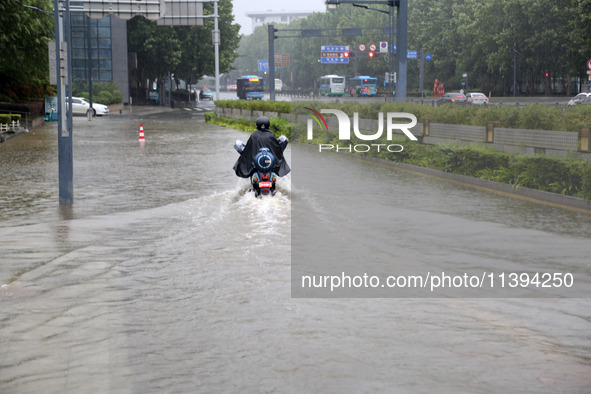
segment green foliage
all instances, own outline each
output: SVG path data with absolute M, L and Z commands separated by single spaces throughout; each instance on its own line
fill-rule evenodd
M 20 122 L 22 118 L 22 114 L 0 114 L 0 123 L 2 124 L 11 125 L 13 121 L 14 122 Z
M 256 121 L 251 121 L 240 119 L 236 119 L 224 118 L 216 116 L 215 113 L 206 113 L 205 118 L 206 122 L 223 126 L 251 133 L 256 129 Z M 271 118 L 271 126 L 270 130 L 278 137 L 284 135 L 290 139 L 292 138 L 291 127 L 291 123 L 284 119 L 277 119 Z
M 507 155 L 500 155 L 498 151 L 482 146 L 447 145 L 439 147 L 444 156 L 443 171 L 467 175 L 472 175 L 477 174 L 486 169 L 496 169 L 502 166 L 506 166 L 508 161 Z
M 215 75 L 214 48 L 211 37 L 214 22 L 213 18 L 204 18 L 204 26 L 158 26 L 155 21 L 149 21 L 142 17 L 135 17 L 128 21 L 128 51 L 137 53 L 139 80 L 143 85 L 146 79 L 153 81 L 159 79 L 165 79 L 169 72 L 173 73 L 176 78 L 185 80 L 190 83 L 196 83 L 203 75 Z M 220 0 L 218 9 L 219 15 L 219 27 L 222 45 L 220 47 L 220 72 L 224 73 L 230 70 L 236 55 L 234 51 L 238 47 L 239 37 L 239 25 L 233 23 L 232 6 L 231 0 Z M 213 3 L 204 3 L 204 15 L 213 15 Z
M 291 113 L 291 103 L 284 101 L 251 100 L 216 100 L 215 103 L 216 107 L 225 108 L 232 108 L 252 110 L 263 111 L 287 113 Z
M 462 75 L 468 73 L 468 88 L 475 91 L 492 92 L 493 96 L 511 95 L 515 53 L 517 62 L 517 94 L 561 94 L 574 95 L 574 77 L 586 78 L 584 65 L 591 51 L 591 0 L 438 0 L 408 0 L 408 50 L 423 50 L 432 55 L 432 60 L 424 63 L 425 91 L 429 92 L 435 77 L 443 82 L 448 91 L 460 89 L 466 80 Z M 342 4 L 334 10 L 324 13 L 316 13 L 287 25 L 275 24 L 280 36 L 298 35 L 294 32 L 280 33 L 285 29 L 319 29 L 364 28 L 362 35 L 331 38 L 331 44 L 349 45 L 354 54 L 357 44 L 384 41 L 390 41 L 387 33 L 375 28 L 388 27 L 388 14 L 354 7 L 350 4 Z M 355 72 L 354 58 L 347 64 L 322 64 L 318 62 L 320 46 L 327 44 L 326 37 L 288 38 L 275 40 L 275 53 L 288 53 L 292 55 L 293 68 L 278 68 L 278 75 L 284 82 L 290 80 L 290 71 L 294 71 L 295 87 L 303 89 L 313 89 L 316 79 L 325 74 L 353 76 Z M 263 25 L 241 41 L 235 66 L 239 70 L 257 70 L 257 59 L 267 59 L 267 28 Z M 387 56 L 379 56 L 371 60 L 357 52 L 357 71 L 362 74 L 378 77 L 380 85 L 388 68 Z M 407 64 L 407 96 L 419 89 L 419 61 L 409 60 Z M 548 81 L 561 78 L 565 82 L 551 86 Z M 371 7 L 385 11 L 389 8 L 377 4 Z M 551 78 L 544 78 L 547 71 Z
M 93 83 L 93 102 L 95 102 L 106 105 L 114 104 L 123 102 L 123 98 L 122 94 L 118 89 L 117 83 L 112 82 L 102 82 L 98 83 Z M 74 96 L 89 99 L 89 91 L 81 91 L 88 88 L 88 84 L 84 82 L 76 82 L 73 88 Z
M 419 123 L 429 119 L 435 123 L 475 126 L 485 126 L 487 122 L 497 122 L 498 127 L 563 131 L 578 131 L 582 127 L 591 126 L 591 106 L 578 106 L 570 108 L 552 107 L 536 104 L 532 104 L 520 107 L 508 105 L 472 106 L 462 106 L 446 105 L 435 107 L 418 103 L 379 103 L 363 104 L 351 101 L 340 103 L 330 103 L 330 107 L 343 111 L 352 117 L 355 112 L 359 113 L 359 118 L 372 119 L 377 119 L 379 112 L 405 112 L 415 114 Z M 319 110 L 326 107 L 327 103 L 317 102 L 299 102 L 292 104 L 294 108 L 309 107 Z M 223 106 L 232 106 L 232 100 Z
M 1 0 L 0 5 L 0 51 L 2 58 L 0 65 L 0 98 L 4 101 L 22 101 L 43 96 L 49 75 L 47 48 L 47 44 L 53 37 L 53 16 L 23 6 L 23 2 L 19 0 Z M 52 0 L 30 0 L 25 4 L 49 11 L 53 9 Z

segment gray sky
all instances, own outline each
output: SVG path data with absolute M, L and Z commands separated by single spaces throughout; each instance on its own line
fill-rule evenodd
M 252 23 L 250 18 L 246 16 L 247 13 L 256 12 L 266 12 L 270 10 L 275 12 L 282 11 L 296 11 L 300 12 L 307 11 L 311 12 L 320 11 L 326 11 L 324 0 L 306 0 L 288 1 L 266 0 L 233 0 L 233 8 L 236 22 L 241 25 L 241 29 L 240 33 L 244 34 L 248 34 L 252 33 Z

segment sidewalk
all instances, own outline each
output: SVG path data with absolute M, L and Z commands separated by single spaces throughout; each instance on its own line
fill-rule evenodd
M 128 115 L 136 115 L 151 114 L 174 111 L 175 109 L 168 106 L 146 105 L 125 105 L 121 103 L 109 105 L 109 116 Z

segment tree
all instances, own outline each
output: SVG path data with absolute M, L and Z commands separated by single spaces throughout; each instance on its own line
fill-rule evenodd
M 127 22 L 128 34 L 128 50 L 137 54 L 139 80 L 142 83 L 147 80 L 153 81 L 158 80 L 162 80 L 179 64 L 181 56 L 180 50 L 181 46 L 180 40 L 177 38 L 175 30 L 172 26 L 158 26 L 155 21 L 150 21 L 145 18 L 140 16 L 136 16 Z
M 166 78 L 169 72 L 174 73 L 176 78 L 188 81 L 195 82 L 203 76 L 208 74 L 212 76 L 215 72 L 214 46 L 212 42 L 212 32 L 215 21 L 211 18 L 205 18 L 203 26 L 158 26 L 154 21 L 149 21 L 142 17 L 136 17 L 128 21 L 128 51 L 137 53 L 139 80 L 142 84 L 146 79 L 155 80 L 162 80 Z M 239 25 L 233 23 L 232 4 L 230 0 L 220 0 L 218 8 L 220 37 L 220 73 L 230 70 L 236 55 L 235 51 L 239 42 Z M 213 15 L 213 4 L 204 4 L 204 15 Z
M 53 24 L 53 16 L 45 13 L 21 6 L 23 1 L 17 0 L 1 0 L 0 5 L 0 51 L 3 59 L 0 63 L 0 95 L 5 100 L 17 100 L 35 98 L 43 95 L 43 88 L 48 82 L 49 73 L 48 62 L 48 42 L 53 40 L 54 35 Z M 49 12 L 53 9 L 52 2 L 48 0 L 29 0 L 27 4 Z

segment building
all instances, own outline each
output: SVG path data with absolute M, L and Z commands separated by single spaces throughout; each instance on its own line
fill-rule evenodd
M 82 13 L 72 12 L 71 17 L 72 61 L 72 72 L 73 84 L 87 83 L 89 79 L 89 65 L 93 83 L 108 82 L 114 82 L 122 94 L 124 103 L 129 103 L 129 86 L 127 40 L 127 28 L 126 21 L 110 15 L 99 19 L 92 19 Z
M 252 26 L 253 32 L 257 27 L 261 26 L 274 23 L 288 24 L 296 20 L 300 19 L 305 18 L 313 12 L 296 12 L 280 11 L 276 12 L 269 10 L 266 12 L 250 13 L 246 15 L 252 20 Z

